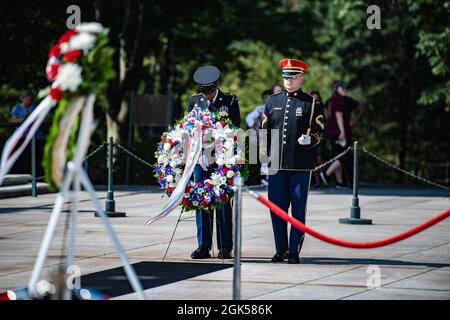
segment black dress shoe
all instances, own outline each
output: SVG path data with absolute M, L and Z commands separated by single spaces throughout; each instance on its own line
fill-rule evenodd
M 218 254 L 218 257 L 216 258 L 223 259 L 232 259 L 231 250 L 229 249 L 223 249 L 225 250 L 220 250 Z
M 193 252 L 192 251 L 191 258 L 194 259 L 202 259 L 211 258 L 211 256 L 209 250 L 210 249 L 200 247 Z
M 282 254 L 279 254 L 277 253 L 272 257 L 271 262 L 274 263 L 284 262 L 284 258 L 285 260 L 288 256 L 288 253 L 286 252 Z
M 299 264 L 300 262 L 300 260 L 298 254 L 289 254 L 288 259 L 288 264 Z

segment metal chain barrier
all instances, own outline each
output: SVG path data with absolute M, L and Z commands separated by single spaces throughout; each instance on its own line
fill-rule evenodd
M 332 158 L 324 163 L 316 167 L 312 170 L 314 172 L 319 171 L 325 167 L 326 166 L 338 160 L 352 150 L 353 150 L 353 147 L 349 146 L 347 149 L 336 156 Z
M 99 147 L 89 154 L 82 160 L 85 161 L 87 160 L 98 152 L 103 148 L 104 148 L 107 143 L 105 140 Z
M 155 168 L 155 166 L 144 160 L 127 149 L 118 143 L 116 142 L 114 142 L 115 145 L 124 152 L 131 157 L 145 165 L 152 168 Z
M 83 162 L 89 159 L 90 158 L 102 149 L 106 145 L 106 141 L 105 141 L 92 152 L 86 156 L 83 160 Z M 46 178 L 45 174 L 44 176 L 40 176 L 35 178 L 35 181 L 42 181 Z M 33 185 L 33 182 L 32 183 Z
M 327 161 L 311 170 L 313 172 L 319 171 L 325 167 L 329 165 L 338 160 L 352 150 L 353 150 L 353 147 L 349 146 L 348 148 L 336 156 Z M 249 192 L 249 190 L 253 189 L 264 188 L 262 187 L 267 187 L 267 184 L 259 184 L 257 185 L 245 186 L 244 189 L 244 191 Z
M 450 188 L 414 174 L 399 167 L 391 163 L 384 159 L 369 151 L 363 146 L 360 146 L 361 150 L 373 158 L 389 167 L 390 167 L 411 177 L 430 185 L 440 188 L 444 190 L 450 190 Z M 321 170 L 325 167 L 333 163 L 341 158 L 348 153 L 354 149 L 350 145 L 348 148 L 336 156 L 327 161 L 311 170 L 312 172 L 316 172 Z M 155 166 L 146 161 L 118 143 L 114 141 L 114 145 L 120 149 L 124 152 L 129 156 L 149 167 L 154 168 Z M 105 140 L 102 144 L 84 158 L 84 161 L 88 159 L 104 148 L 107 143 Z M 267 184 L 262 183 L 257 185 L 245 186 L 245 191 L 250 191 L 248 190 L 267 187 Z M 40 177 L 36 179 L 39 179 L 44 177 Z
M 364 148 L 364 146 L 361 146 L 361 150 L 380 162 L 392 168 L 409 176 L 425 183 L 445 190 L 450 190 L 450 188 L 439 184 L 427 179 L 414 174 L 399 167 L 376 155 Z

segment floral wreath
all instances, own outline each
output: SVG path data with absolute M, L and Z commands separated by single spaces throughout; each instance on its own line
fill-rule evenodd
M 190 181 L 186 186 L 181 204 L 183 212 L 199 209 L 212 210 L 219 208 L 233 196 L 233 178 L 238 175 L 246 177 L 246 168 L 244 164 L 244 154 L 239 145 L 237 129 L 226 115 L 218 112 L 213 113 L 208 110 L 195 109 L 188 113 L 172 127 L 168 126 L 168 131 L 163 133 L 155 154 L 157 161 L 153 172 L 165 194 L 170 197 L 180 180 L 184 172 L 186 157 L 186 136 L 192 136 L 195 126 L 200 123 L 202 127 L 202 138 L 205 148 L 213 148 L 215 152 L 214 156 L 215 162 L 210 165 L 204 178 L 198 182 Z M 202 168 L 206 169 L 205 159 L 203 155 Z
M 46 140 L 44 152 L 43 165 L 45 176 L 50 188 L 54 189 L 61 185 L 63 172 L 66 160 L 72 157 L 75 149 L 76 139 L 79 123 L 79 112 L 83 105 L 80 101 L 80 96 L 91 94 L 100 97 L 107 85 L 108 81 L 116 77 L 113 68 L 113 58 L 114 50 L 108 46 L 108 30 L 103 28 L 101 24 L 95 23 L 82 23 L 74 29 L 67 31 L 49 51 L 46 72 L 47 79 L 52 83 L 50 87 L 42 91 L 39 95 L 49 95 L 54 101 L 59 103 L 54 115 L 53 122 Z M 54 156 L 59 152 L 59 157 Z

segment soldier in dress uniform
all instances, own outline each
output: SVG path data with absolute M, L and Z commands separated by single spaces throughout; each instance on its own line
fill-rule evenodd
M 236 95 L 229 93 L 223 93 L 218 87 L 218 82 L 220 75 L 220 70 L 214 66 L 204 66 L 197 69 L 193 77 L 194 81 L 199 85 L 199 93 L 194 95 L 189 98 L 187 108 L 188 112 L 195 108 L 208 109 L 213 112 L 220 112 L 224 115 L 230 118 L 232 122 L 235 126 L 239 127 L 240 123 L 240 117 L 238 99 Z M 216 220 L 217 240 L 219 252 L 218 258 L 223 259 L 230 259 L 233 245 L 232 240 L 232 212 L 230 203 L 228 202 L 219 209 L 216 210 Z M 192 259 L 196 259 L 211 258 L 210 252 L 212 244 L 213 222 L 213 212 L 209 212 L 204 210 L 197 210 L 196 217 L 198 247 L 191 255 Z M 204 164 L 203 166 L 197 164 L 194 173 L 194 182 L 202 181 L 208 171 L 206 170 L 212 170 L 211 166 L 207 169 Z
M 269 150 L 271 162 L 269 173 L 269 199 L 281 208 L 287 212 L 292 205 L 292 216 L 305 223 L 306 206 L 310 183 L 311 171 L 314 167 L 314 157 L 313 148 L 323 139 L 324 121 L 323 108 L 315 98 L 301 90 L 304 79 L 304 74 L 308 69 L 308 65 L 300 60 L 292 59 L 283 59 L 279 62 L 284 83 L 284 90 L 269 97 L 266 103 L 262 123 L 262 128 L 267 129 Z M 272 258 L 272 262 L 282 262 L 287 258 L 289 263 L 299 263 L 299 255 L 304 239 L 304 233 L 291 227 L 289 238 L 287 223 L 271 212 L 272 223 L 275 241 L 276 253 Z

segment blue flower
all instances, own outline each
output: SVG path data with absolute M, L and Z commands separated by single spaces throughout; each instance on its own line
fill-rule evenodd
M 167 166 L 165 171 L 166 175 L 172 175 L 172 167 L 168 166 Z

